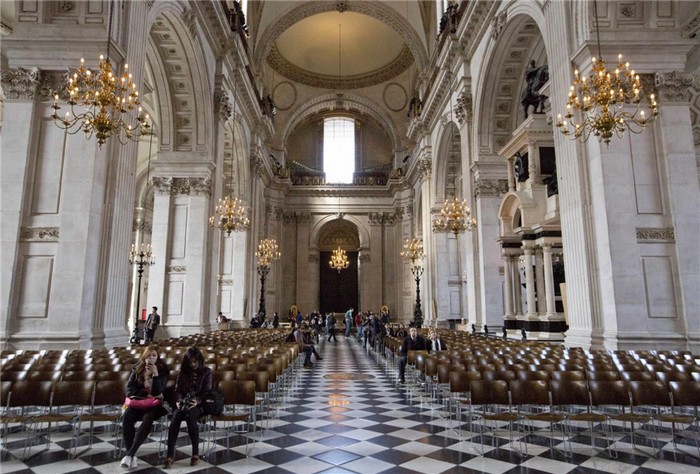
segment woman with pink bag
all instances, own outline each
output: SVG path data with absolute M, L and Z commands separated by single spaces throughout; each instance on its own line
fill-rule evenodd
M 160 358 L 157 345 L 152 344 L 147 347 L 140 359 L 134 366 L 126 386 L 126 408 L 123 415 L 123 436 L 126 453 L 119 465 L 128 469 L 138 467 L 137 459 L 135 455 L 138 449 L 150 433 L 153 422 L 167 413 L 166 409 L 163 405 L 163 392 L 166 387 L 169 371 L 165 363 Z M 138 430 L 134 429 L 137 421 L 142 422 Z

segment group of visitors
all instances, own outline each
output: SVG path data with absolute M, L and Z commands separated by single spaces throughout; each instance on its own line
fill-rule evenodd
M 407 359 L 408 351 L 415 350 L 425 350 L 431 352 L 442 351 L 447 350 L 447 346 L 444 340 L 440 338 L 435 328 L 430 328 L 428 334 L 428 340 L 419 334 L 417 327 L 411 326 L 409 329 L 408 336 L 405 337 L 399 351 L 399 359 L 398 364 L 399 374 L 399 383 L 405 384 L 405 370 L 407 363 Z
M 203 353 L 197 347 L 190 347 L 184 354 L 173 392 L 166 401 L 165 391 L 169 376 L 169 369 L 160 357 L 158 346 L 151 344 L 145 350 L 133 368 L 126 386 L 127 405 L 123 415 L 123 437 L 126 453 L 119 465 L 129 469 L 138 467 L 136 452 L 149 435 L 153 422 L 168 414 L 172 414 L 167 443 L 167 452 L 163 467 L 168 468 L 173 464 L 175 447 L 182 422 L 185 421 L 192 446 L 191 466 L 199 465 L 199 430 L 197 421 L 201 416 L 206 414 L 203 403 L 211 396 L 212 386 L 212 370 L 204 365 Z M 140 427 L 136 429 L 137 421 L 141 421 Z

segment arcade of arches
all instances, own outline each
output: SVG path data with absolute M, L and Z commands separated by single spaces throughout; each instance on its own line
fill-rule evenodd
M 508 336 L 560 341 L 583 348 L 700 350 L 700 60 L 700 4 L 692 0 L 598 1 L 601 51 L 609 59 L 621 51 L 659 98 L 660 116 L 645 132 L 613 139 L 609 147 L 594 139 L 576 143 L 561 135 L 552 122 L 564 110 L 574 68 L 587 72 L 597 51 L 592 1 L 460 1 L 443 19 L 446 1 L 247 1 L 243 18 L 233 1 L 153 0 L 2 2 L 1 201 L 2 229 L 0 341 L 11 349 L 111 347 L 128 343 L 139 299 L 141 308 L 160 307 L 163 338 L 211 331 L 220 310 L 238 326 L 246 326 L 257 307 L 261 284 L 256 271 L 255 250 L 260 239 L 275 238 L 282 258 L 272 265 L 265 286 L 266 311 L 284 314 L 294 304 L 303 312 L 390 308 L 394 321 L 409 322 L 413 316 L 417 288 L 407 260 L 400 255 L 405 239 L 423 238 L 426 256 L 420 289 L 426 325 L 505 329 Z M 106 49 L 110 14 L 112 10 L 111 59 L 120 69 L 126 61 L 157 132 L 152 138 L 124 144 L 112 137 L 101 147 L 79 134 L 67 136 L 51 122 L 53 96 L 82 57 L 92 66 Z M 327 183 L 323 169 L 323 119 L 347 117 L 355 121 L 353 184 Z M 219 199 L 233 192 L 249 207 L 250 228 L 229 237 L 207 225 Z M 450 196 L 466 199 L 478 224 L 465 234 L 433 233 L 432 223 Z M 521 106 L 531 63 L 549 70 L 536 92 L 547 97 L 541 111 Z M 132 243 L 152 245 L 156 261 L 140 278 L 128 258 Z M 351 266 L 339 272 L 328 267 L 330 252 L 339 247 L 347 252 Z

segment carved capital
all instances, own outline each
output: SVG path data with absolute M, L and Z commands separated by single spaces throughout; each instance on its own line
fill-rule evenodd
M 49 242 L 57 242 L 59 239 L 59 227 L 22 227 L 20 230 L 20 234 L 19 239 L 22 241 Z
M 698 13 L 683 29 L 681 32 L 681 36 L 686 39 L 696 38 L 695 37 L 697 33 L 700 28 L 700 13 Z
M 171 194 L 171 190 L 173 183 L 173 178 L 169 177 L 156 176 L 150 179 L 154 188 L 154 194 L 162 196 Z
M 320 258 L 318 253 L 310 253 L 308 256 L 308 263 L 318 264 L 320 262 Z
M 479 179 L 475 181 L 474 194 L 475 198 L 486 197 L 498 197 L 504 194 L 508 191 L 508 183 L 507 179 Z
M 432 162 L 427 159 L 422 159 L 418 161 L 417 166 L 419 170 L 421 179 L 424 180 L 429 178 L 431 173 L 432 167 Z
M 657 73 L 655 77 L 655 84 L 659 97 L 659 102 L 664 103 L 690 102 L 691 93 L 690 89 L 694 84 L 698 78 L 698 76 L 677 71 L 669 73 Z
M 0 79 L 5 96 L 7 100 L 15 101 L 27 101 L 34 100 L 37 87 L 39 83 L 41 73 L 38 68 L 27 69 L 20 67 L 16 69 L 11 69 L 4 71 L 0 74 Z
M 371 258 L 369 252 L 361 252 L 358 257 L 358 261 L 363 264 L 367 263 L 371 263 Z
M 462 91 L 457 98 L 456 103 L 455 116 L 459 123 L 462 124 L 466 121 L 471 123 L 472 119 L 472 111 L 473 103 L 471 94 L 466 91 Z
M 211 196 L 211 178 L 191 177 L 183 177 L 181 178 L 173 178 L 170 192 L 174 195 L 202 195 Z
M 507 23 L 507 10 L 503 10 L 497 15 L 492 19 L 491 24 L 490 36 L 494 41 L 497 40 L 504 28 Z
M 225 122 L 231 119 L 233 113 L 231 104 L 228 97 L 226 93 L 221 91 L 216 93 L 214 97 L 214 107 L 215 115 L 220 121 Z
M 368 220 L 371 225 L 393 225 L 396 223 L 397 217 L 395 213 L 381 212 L 374 212 L 368 214 Z
M 152 230 L 151 222 L 145 219 L 141 218 L 135 218 L 132 228 L 132 231 L 137 232 L 141 232 L 145 234 L 150 235 Z
M 312 217 L 310 213 L 308 212 L 304 212 L 296 214 L 296 219 L 298 223 L 308 223 L 312 222 Z
M 255 155 L 250 157 L 250 167 L 252 174 L 258 177 L 262 177 L 264 166 L 262 158 L 259 156 Z
M 65 102 L 69 99 L 69 95 L 67 91 L 67 86 L 70 75 L 70 71 L 41 71 L 39 82 L 36 89 L 35 99 L 37 102 L 52 101 L 54 100 L 54 95 L 58 94 L 60 100 Z

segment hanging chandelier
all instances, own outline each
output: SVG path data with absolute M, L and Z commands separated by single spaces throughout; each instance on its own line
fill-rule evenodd
M 258 249 L 255 253 L 258 266 L 269 267 L 274 262 L 280 259 L 281 255 L 279 251 L 278 245 L 275 239 L 264 239 L 259 242 Z
M 658 114 L 658 106 L 653 93 L 649 95 L 649 115 L 642 108 L 643 93 L 639 75 L 630 69 L 629 63 L 623 63 L 621 54 L 618 55 L 618 65 L 614 71 L 607 70 L 601 54 L 598 19 L 597 4 L 594 0 L 594 10 L 598 51 L 598 58 L 591 57 L 592 68 L 588 78 L 579 74 L 578 70 L 574 71 L 574 81 L 569 93 L 564 118 L 559 113 L 556 125 L 563 134 L 585 142 L 592 133 L 608 146 L 614 133 L 620 139 L 627 130 L 633 133 L 640 133 L 653 122 Z M 581 120 L 577 121 L 574 113 L 580 111 Z
M 471 216 L 471 211 L 465 200 L 460 201 L 454 197 L 446 201 L 440 212 L 440 217 L 433 222 L 433 232 L 452 232 L 457 236 L 458 234 L 473 230 L 476 226 L 476 219 Z
M 349 265 L 349 261 L 346 252 L 339 247 L 333 251 L 331 258 L 329 262 L 331 268 L 335 269 L 339 272 L 344 269 L 347 269 Z
M 215 209 L 215 215 L 209 217 L 209 226 L 226 232 L 228 237 L 233 232 L 243 231 L 248 229 L 250 222 L 248 216 L 248 212 L 242 201 L 238 197 L 234 197 L 232 194 L 220 199 Z
M 401 256 L 411 261 L 411 267 L 419 266 L 421 262 L 425 257 L 423 243 L 423 239 L 406 239 L 403 246 L 404 250 L 400 254 Z
M 59 94 L 55 92 L 52 118 L 57 126 L 71 135 L 83 131 L 88 140 L 94 135 L 100 148 L 109 137 L 116 136 L 123 145 L 128 140 L 137 141 L 140 135 L 146 134 L 150 127 L 148 114 L 145 114 L 140 105 L 139 94 L 133 81 L 132 74 L 128 72 L 128 64 L 125 64 L 121 77 L 113 71 L 109 56 L 112 32 L 112 22 L 114 3 L 110 2 L 107 52 L 106 57 L 101 54 L 96 72 L 84 66 L 86 62 L 81 58 L 80 65 L 69 79 L 66 85 L 67 102 L 71 109 L 61 118 L 57 112 L 62 108 L 58 105 Z M 135 121 L 131 121 L 131 112 L 138 107 Z

